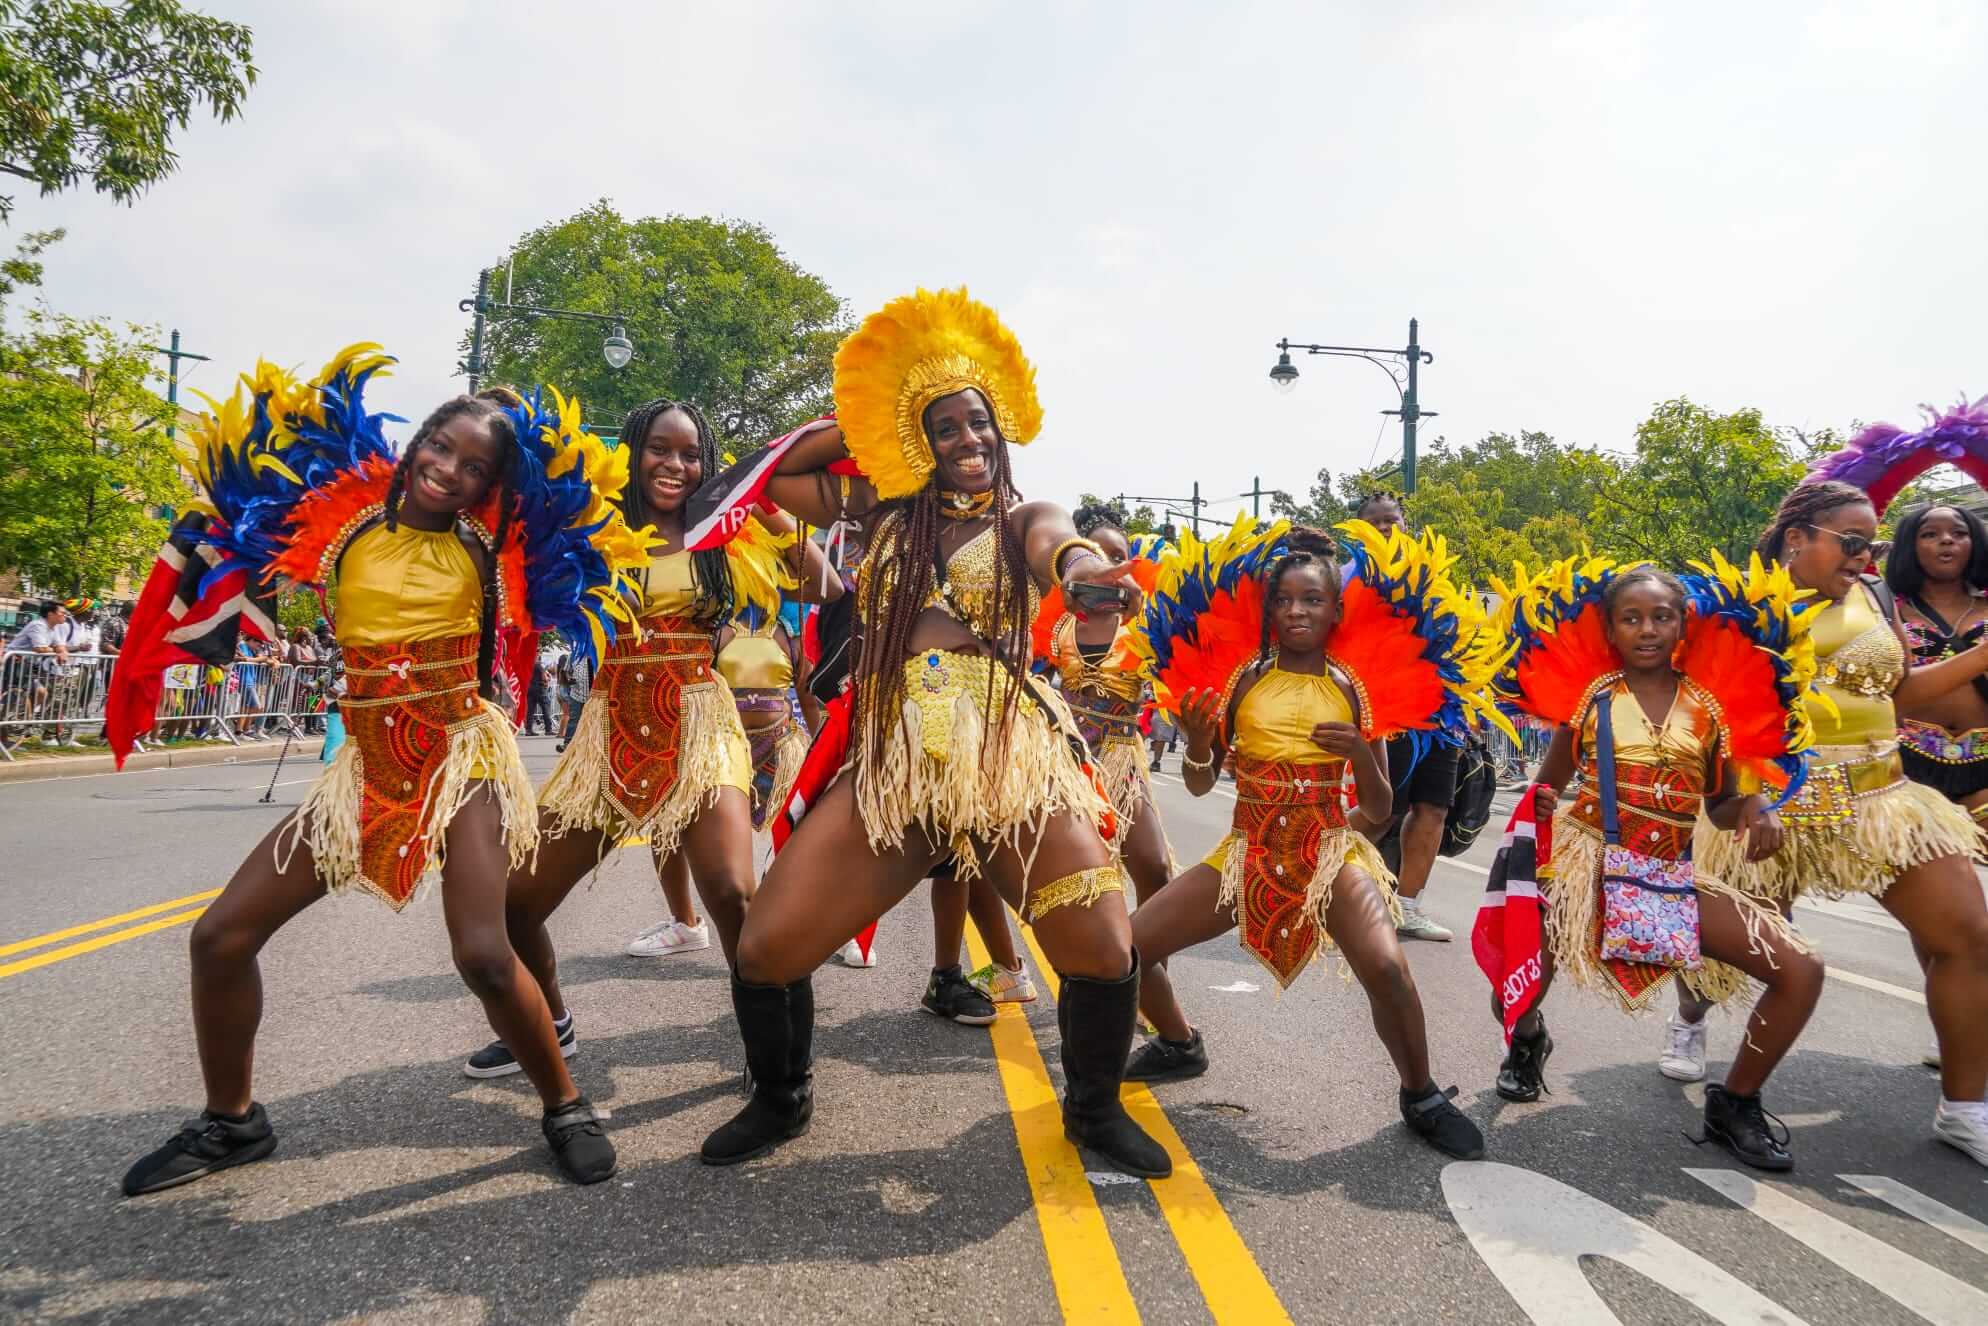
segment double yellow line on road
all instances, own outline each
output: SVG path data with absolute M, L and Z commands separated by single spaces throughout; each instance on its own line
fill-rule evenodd
M 0 960 L 36 949 L 44 950 L 13 961 L 0 962 L 1 980 L 165 929 L 192 922 L 206 910 L 206 904 L 219 895 L 221 889 L 214 889 L 0 946 Z M 49 949 L 45 946 L 100 931 L 110 931 L 85 940 Z
M 1139 1313 L 1078 1151 L 1063 1135 L 1060 1105 L 1022 1004 L 1001 1004 L 992 1030 L 999 1073 L 1014 1119 L 1018 1144 L 1035 1204 L 1053 1283 L 1066 1321 L 1139 1321 Z M 1149 1186 L 1216 1323 L 1288 1323 L 1291 1319 L 1157 1101 L 1143 1084 L 1127 1083 L 1122 1092 L 1127 1111 L 1172 1156 L 1174 1175 Z M 1060 996 L 1060 982 L 1029 929 L 1021 930 L 1052 1001 Z M 990 958 L 972 926 L 965 935 L 975 968 Z

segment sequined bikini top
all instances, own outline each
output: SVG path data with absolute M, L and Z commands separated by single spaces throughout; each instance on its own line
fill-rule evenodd
M 1066 612 L 1051 630 L 1051 660 L 1057 669 L 1067 693 L 1091 692 L 1126 701 L 1136 701 L 1141 698 L 1144 682 L 1141 674 L 1107 666 L 1125 632 L 1123 625 L 1112 642 L 1095 646 L 1082 644 L 1076 639 L 1077 618 Z
M 996 526 L 989 524 L 950 555 L 921 607 L 937 607 L 962 624 L 970 632 L 989 644 L 1007 635 L 1004 623 L 997 622 L 994 596 L 997 549 Z M 874 603 L 887 603 L 894 594 L 905 552 L 901 548 L 904 524 L 901 514 L 893 511 L 885 516 L 865 567 L 882 574 Z M 1022 573 L 1027 595 L 1027 620 L 1033 621 L 1041 602 L 1032 576 Z M 872 600 L 867 593 L 858 599 L 866 607 Z
M 1906 667 L 1904 652 L 1889 623 L 1880 618 L 1870 602 L 1870 593 L 1859 586 L 1833 609 L 1826 609 L 1817 621 L 1813 632 L 1818 654 L 1818 682 L 1867 698 L 1888 698 L 1903 680 Z

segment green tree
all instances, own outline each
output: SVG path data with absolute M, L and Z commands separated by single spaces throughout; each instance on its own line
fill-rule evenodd
M 0 172 L 36 184 L 45 197 L 88 180 L 96 191 L 126 204 L 177 169 L 172 134 L 189 126 L 193 113 L 204 104 L 222 122 L 234 119 L 255 79 L 250 28 L 188 10 L 175 0 L 135 0 L 123 6 L 77 0 L 0 0 Z M 0 220 L 11 212 L 13 198 L 0 196 Z
M 518 315 L 498 318 L 486 326 L 487 379 L 529 386 L 547 381 L 581 397 L 589 424 L 612 427 L 630 407 L 659 394 L 689 401 L 703 409 L 723 435 L 757 441 L 829 406 L 834 350 L 849 328 L 843 304 L 824 281 L 791 263 L 764 228 L 743 222 L 674 216 L 626 220 L 604 199 L 583 212 L 525 234 L 493 268 L 493 298 L 502 300 L 509 280 L 510 302 L 622 316 L 635 356 L 623 370 L 610 369 L 601 355 L 602 326 Z
M 19 289 L 39 287 L 43 274 L 43 265 L 39 258 L 45 250 L 64 238 L 66 232 L 59 228 L 48 231 L 29 232 L 20 239 L 13 257 L 0 262 L 0 313 L 4 313 L 6 300 Z
M 0 342 L 0 567 L 17 568 L 36 584 L 66 594 L 102 594 L 123 574 L 135 574 L 149 564 L 167 529 L 159 508 L 184 504 L 188 491 L 163 428 L 166 403 L 145 385 L 150 370 L 149 331 L 35 311 L 29 314 L 23 331 Z
M 1808 462 L 1783 435 L 1763 423 L 1759 410 L 1749 408 L 1721 414 L 1682 398 L 1662 403 L 1637 427 L 1634 457 L 1618 468 L 1598 472 L 1588 524 L 1600 533 L 1595 551 L 1626 558 L 1646 558 L 1674 568 L 1714 547 L 1729 558 L 1744 559 L 1784 496 L 1802 478 Z
M 1328 529 L 1333 525 L 1348 518 L 1353 513 L 1347 498 L 1335 490 L 1333 475 L 1329 468 L 1320 468 L 1305 499 L 1302 503 L 1287 491 L 1279 490 L 1270 493 L 1270 512 L 1272 517 L 1291 520 L 1295 523 Z M 1342 491 L 1347 487 L 1347 480 L 1342 480 L 1339 486 Z

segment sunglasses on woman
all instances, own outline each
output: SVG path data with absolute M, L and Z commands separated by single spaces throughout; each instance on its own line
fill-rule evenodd
M 1872 537 L 1854 533 L 1846 533 L 1826 528 L 1810 523 L 1805 523 L 1806 528 L 1819 533 L 1829 534 L 1838 541 L 1842 554 L 1847 558 L 1855 558 L 1873 547 L 1874 541 Z

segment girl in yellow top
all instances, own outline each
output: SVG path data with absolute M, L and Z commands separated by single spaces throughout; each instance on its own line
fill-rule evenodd
M 1864 491 L 1840 481 L 1817 481 L 1800 485 L 1785 498 L 1760 544 L 1761 555 L 1781 560 L 1797 584 L 1827 602 L 1811 629 L 1819 662 L 1818 688 L 1829 701 L 1808 706 L 1815 729 L 1814 761 L 1799 791 L 1779 812 L 1786 831 L 1780 851 L 1760 863 L 1747 862 L 1731 834 L 1700 831 L 1694 853 L 1707 870 L 1756 895 L 1784 906 L 1806 892 L 1870 894 L 1905 927 L 1925 967 L 1927 1005 L 1942 1052 L 1942 1098 L 1935 1112 L 1934 1133 L 1985 1166 L 1988 1161 L 1988 956 L 1988 907 L 1970 861 L 1977 830 L 1966 811 L 1902 773 L 1895 706 L 1915 707 L 1988 671 L 1988 643 L 1927 667 L 1909 668 L 1902 628 L 1879 611 L 1874 593 L 1862 582 L 1878 527 L 1875 509 Z M 1680 1003 L 1680 1020 L 1687 1029 L 1703 1019 L 1699 1005 Z
M 750 752 L 731 694 L 713 666 L 714 635 L 749 590 L 763 595 L 792 580 L 763 527 L 711 551 L 684 551 L 685 503 L 719 463 L 716 439 L 700 411 L 688 403 L 658 399 L 632 410 L 622 426 L 633 478 L 623 498 L 623 517 L 632 528 L 649 530 L 663 545 L 641 575 L 637 629 L 625 632 L 602 660 L 573 738 L 538 795 L 541 846 L 534 861 L 512 872 L 506 901 L 511 941 L 535 976 L 555 1017 L 563 1054 L 575 1054 L 578 1035 L 557 978 L 557 959 L 545 921 L 624 839 L 645 836 L 659 875 L 680 851 L 728 958 L 733 955 L 754 883 Z M 510 1048 L 502 1038 L 470 1056 L 464 1074 L 485 1079 L 519 1071 Z
M 277 1142 L 265 1110 L 251 1096 L 251 1072 L 263 998 L 257 956 L 276 931 L 331 890 L 368 891 L 399 910 L 437 864 L 454 962 L 494 1028 L 514 1046 L 545 1107 L 543 1130 L 560 1169 L 576 1183 L 598 1182 L 614 1172 L 614 1150 L 561 1058 L 547 1004 L 505 936 L 502 878 L 537 846 L 532 797 L 508 718 L 488 698 L 508 536 L 524 516 L 516 484 L 521 464 L 513 411 L 490 399 L 463 396 L 444 403 L 423 422 L 394 467 L 376 452 L 297 503 L 297 525 L 312 524 L 312 498 L 351 510 L 335 531 L 320 528 L 311 550 L 311 580 L 338 568 L 337 626 L 350 690 L 340 704 L 349 740 L 300 805 L 251 854 L 191 931 L 193 1011 L 207 1098 L 205 1113 L 125 1175 L 128 1196 L 168 1187 L 269 1155 Z M 258 420 L 248 445 L 224 436 L 206 439 L 217 489 L 278 465 L 287 476 L 320 475 L 304 454 L 354 416 L 364 376 L 348 364 L 301 406 L 294 382 L 261 380 L 250 408 L 231 401 L 209 432 L 220 435 L 247 416 Z M 230 509 L 237 548 L 256 551 L 245 535 L 253 508 Z M 250 448 L 271 460 L 259 470 L 242 460 Z M 494 509 L 494 530 L 481 522 Z
M 1189 793 L 1203 797 L 1213 790 L 1225 762 L 1237 769 L 1234 827 L 1211 854 L 1137 908 L 1132 934 L 1142 962 L 1141 1010 L 1159 1031 L 1128 1068 L 1127 1077 L 1158 1081 L 1199 1075 L 1209 1063 L 1200 1032 L 1191 1026 L 1160 963 L 1175 953 L 1241 927 L 1244 946 L 1287 986 L 1324 944 L 1337 946 L 1369 997 L 1375 1026 L 1398 1071 L 1403 1121 L 1439 1151 L 1468 1160 L 1483 1156 L 1483 1134 L 1431 1080 L 1424 1017 L 1413 977 L 1396 935 L 1392 877 L 1367 838 L 1348 822 L 1343 786 L 1350 769 L 1363 822 L 1385 822 L 1392 800 L 1383 739 L 1363 739 L 1358 685 L 1327 653 L 1340 610 L 1340 577 L 1332 559 L 1298 551 L 1275 561 L 1264 578 L 1262 656 L 1241 674 L 1228 698 L 1213 689 L 1191 691 L 1181 699 L 1180 718 L 1188 743 L 1183 769 Z

